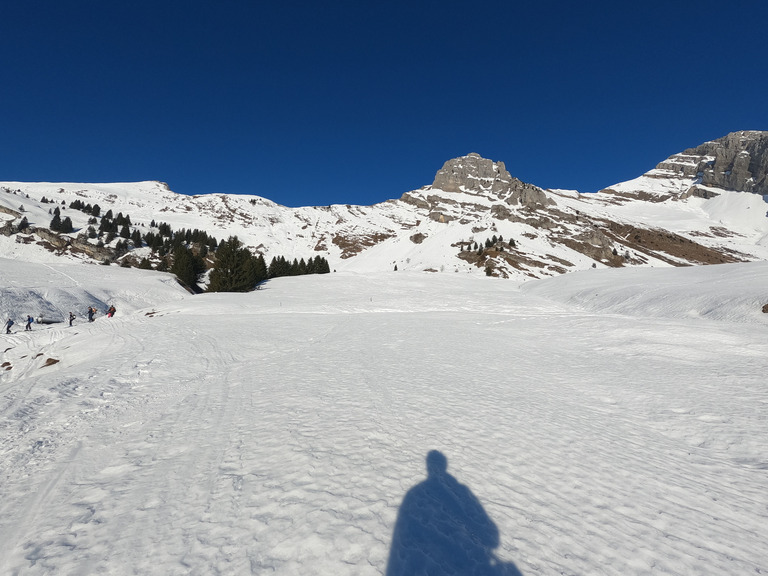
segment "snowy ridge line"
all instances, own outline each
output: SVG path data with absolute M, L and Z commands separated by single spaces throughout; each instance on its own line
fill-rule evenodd
M 234 234 L 268 261 L 279 254 L 293 261 L 321 256 L 338 272 L 427 271 L 481 276 L 487 274 L 522 282 L 595 267 L 660 267 L 760 260 L 768 260 L 768 206 L 760 194 L 733 191 L 737 189 L 763 190 L 759 173 L 745 180 L 740 175 L 746 149 L 739 151 L 737 164 L 728 169 L 730 154 L 708 154 L 709 144 L 698 151 L 686 151 L 673 156 L 641 176 L 593 194 L 559 190 L 543 190 L 514 178 L 502 164 L 473 154 L 450 160 L 437 173 L 433 183 L 374 206 L 335 205 L 288 208 L 257 196 L 216 194 L 190 197 L 173 193 L 163 183 L 149 182 L 115 184 L 39 183 L 0 183 L 0 255 L 13 259 L 43 261 L 94 261 L 108 257 L 102 252 L 94 251 L 99 239 L 76 240 L 89 227 L 89 215 L 65 206 L 74 201 L 96 203 L 103 209 L 130 215 L 133 232 L 146 236 L 152 222 L 166 223 L 174 230 L 202 230 L 221 241 Z M 65 236 L 75 241 L 68 247 L 54 237 L 16 231 L 23 212 L 32 228 L 49 227 L 51 207 L 63 207 L 62 213 L 71 218 L 76 232 Z M 759 155 L 766 133 L 734 134 L 710 144 L 727 150 L 746 145 L 756 166 L 762 166 Z M 157 267 L 160 257 L 144 244 L 114 258 L 136 266 L 146 257 Z M 505 240 L 485 250 L 479 248 L 494 235 Z M 116 237 L 106 248 L 116 248 Z M 131 238 L 131 244 L 148 243 Z

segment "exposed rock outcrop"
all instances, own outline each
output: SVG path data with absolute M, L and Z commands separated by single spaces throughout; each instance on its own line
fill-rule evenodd
M 700 178 L 702 186 L 768 195 L 768 131 L 741 131 L 731 133 L 719 139 L 708 142 L 674 155 L 657 165 L 657 170 L 692 178 Z
M 514 177 L 507 171 L 503 162 L 496 162 L 486 159 L 475 153 L 471 153 L 466 156 L 455 158 L 446 162 L 436 174 L 432 188 L 454 193 L 461 192 L 490 195 L 503 199 L 509 204 L 521 205 L 530 207 L 550 205 L 554 203 L 541 188 L 525 183 Z

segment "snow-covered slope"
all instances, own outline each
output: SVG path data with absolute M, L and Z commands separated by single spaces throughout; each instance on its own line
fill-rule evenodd
M 279 254 L 290 259 L 325 257 L 335 271 L 431 270 L 437 272 L 487 274 L 522 280 L 546 277 L 594 267 L 659 266 L 720 263 L 768 259 L 768 203 L 763 195 L 718 187 L 719 183 L 740 182 L 746 187 L 762 189 L 761 163 L 768 163 L 768 154 L 759 146 L 768 141 L 768 133 L 748 131 L 671 157 L 640 177 L 593 194 L 538 189 L 511 176 L 503 164 L 473 154 L 447 161 L 431 185 L 404 194 L 398 199 L 371 206 L 342 205 L 288 208 L 256 196 L 216 194 L 190 197 L 174 194 L 163 183 L 104 184 L 0 183 L 0 233 L 0 257 L 51 261 L 51 250 L 63 258 L 93 260 L 75 246 L 53 245 L 51 238 L 17 233 L 14 227 L 25 215 L 33 228 L 47 228 L 54 206 L 74 221 L 73 239 L 87 230 L 89 214 L 66 208 L 74 200 L 100 205 L 102 212 L 125 213 L 143 236 L 153 221 L 167 223 L 174 229 L 203 230 L 222 241 L 233 234 L 268 260 Z M 125 257 L 135 263 L 151 251 L 141 246 Z M 733 147 L 745 146 L 740 154 Z
M 94 265 L 74 266 L 59 262 L 50 264 L 7 260 L 0 258 L 1 281 L 0 288 L 0 317 L 4 322 L 10 317 L 18 322 L 30 315 L 38 321 L 63 322 L 71 312 L 83 319 L 89 306 L 104 314 L 109 306 L 113 305 L 123 313 L 130 313 L 143 308 L 183 297 L 187 293 L 172 274 Z
M 593 270 L 524 284 L 471 275 L 404 272 L 344 273 L 275 279 L 254 293 L 188 295 L 162 274 L 75 263 L 52 266 L 3 259 L 0 309 L 24 312 L 43 296 L 57 310 L 91 302 L 119 302 L 116 317 L 23 329 L 3 338 L 0 382 L 0 574 L 292 574 L 365 575 L 406 573 L 406 566 L 428 566 L 442 574 L 757 574 L 768 568 L 768 437 L 766 373 L 768 315 L 760 313 L 760 287 L 768 286 L 768 267 L 764 262 L 692 268 Z

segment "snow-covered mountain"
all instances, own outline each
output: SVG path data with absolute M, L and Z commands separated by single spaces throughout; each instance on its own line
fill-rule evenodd
M 258 196 L 214 194 L 189 197 L 175 193 L 159 182 L 92 184 L 3 182 L 0 188 L 0 257 L 51 260 L 51 254 L 68 259 L 101 260 L 105 256 L 93 249 L 100 239 L 84 239 L 89 215 L 67 207 L 62 215 L 70 216 L 76 230 L 61 240 L 46 233 L 53 205 L 63 209 L 75 199 L 130 216 L 133 226 L 145 234 L 152 221 L 168 223 L 173 229 L 201 229 L 222 241 L 233 234 L 268 260 L 274 255 L 307 259 L 321 254 L 337 271 L 418 270 L 484 274 L 521 279 L 538 278 L 593 267 L 656 266 L 720 263 L 768 259 L 768 225 L 766 195 L 766 167 L 768 163 L 768 132 L 737 132 L 673 156 L 635 180 L 614 185 L 594 194 L 542 189 L 514 178 L 502 164 L 473 154 L 450 160 L 438 171 L 433 183 L 374 206 L 341 205 L 288 208 Z M 135 263 L 151 251 L 141 246 L 124 257 Z M 30 224 L 26 234 L 15 229 L 23 216 Z
M 766 133 L 747 133 L 673 156 L 646 174 L 593 195 L 541 189 L 511 177 L 503 165 L 473 154 L 447 162 L 430 185 L 376 206 L 282 207 L 256 196 L 178 196 L 159 183 L 81 185 L 7 183 L 0 195 L 0 316 L 17 322 L 0 336 L 0 574 L 292 575 L 395 576 L 423 573 L 457 576 L 709 574 L 760 574 L 768 570 L 768 388 L 766 209 L 758 151 Z M 68 206 L 77 200 L 130 216 L 134 230 L 148 231 L 152 221 L 242 239 L 259 252 L 303 258 L 324 254 L 339 273 L 275 278 L 254 292 L 188 294 L 169 272 L 87 265 L 113 253 L 95 239 L 45 231 L 56 206 L 82 232 L 95 217 Z M 23 326 L 28 313 L 54 322 Z M 151 254 L 145 245 L 119 258 Z M 674 265 L 760 259 L 710 266 Z M 100 311 L 93 323 L 85 317 L 86 306 Z M 485 269 L 514 280 L 485 279 Z M 118 313 L 110 319 L 102 313 L 113 303 Z

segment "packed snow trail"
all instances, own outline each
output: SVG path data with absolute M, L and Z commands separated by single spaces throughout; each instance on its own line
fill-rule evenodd
M 488 552 L 523 574 L 752 574 L 768 568 L 767 440 L 766 323 L 644 317 L 643 312 L 606 315 L 518 291 L 511 283 L 446 275 L 397 275 L 377 277 L 342 275 L 281 279 L 254 293 L 190 297 L 88 324 L 14 336 L 0 392 L 0 574 L 384 574 L 390 557 L 393 531 L 403 495 L 426 478 L 425 456 L 436 449 L 447 457 L 448 473 L 472 492 L 498 531 L 499 546 Z M 572 279 L 571 294 L 584 293 L 600 275 Z M 754 267 L 751 283 L 768 280 L 766 268 Z M 678 299 L 686 288 L 669 288 Z M 43 368 L 46 357 L 60 362 Z

